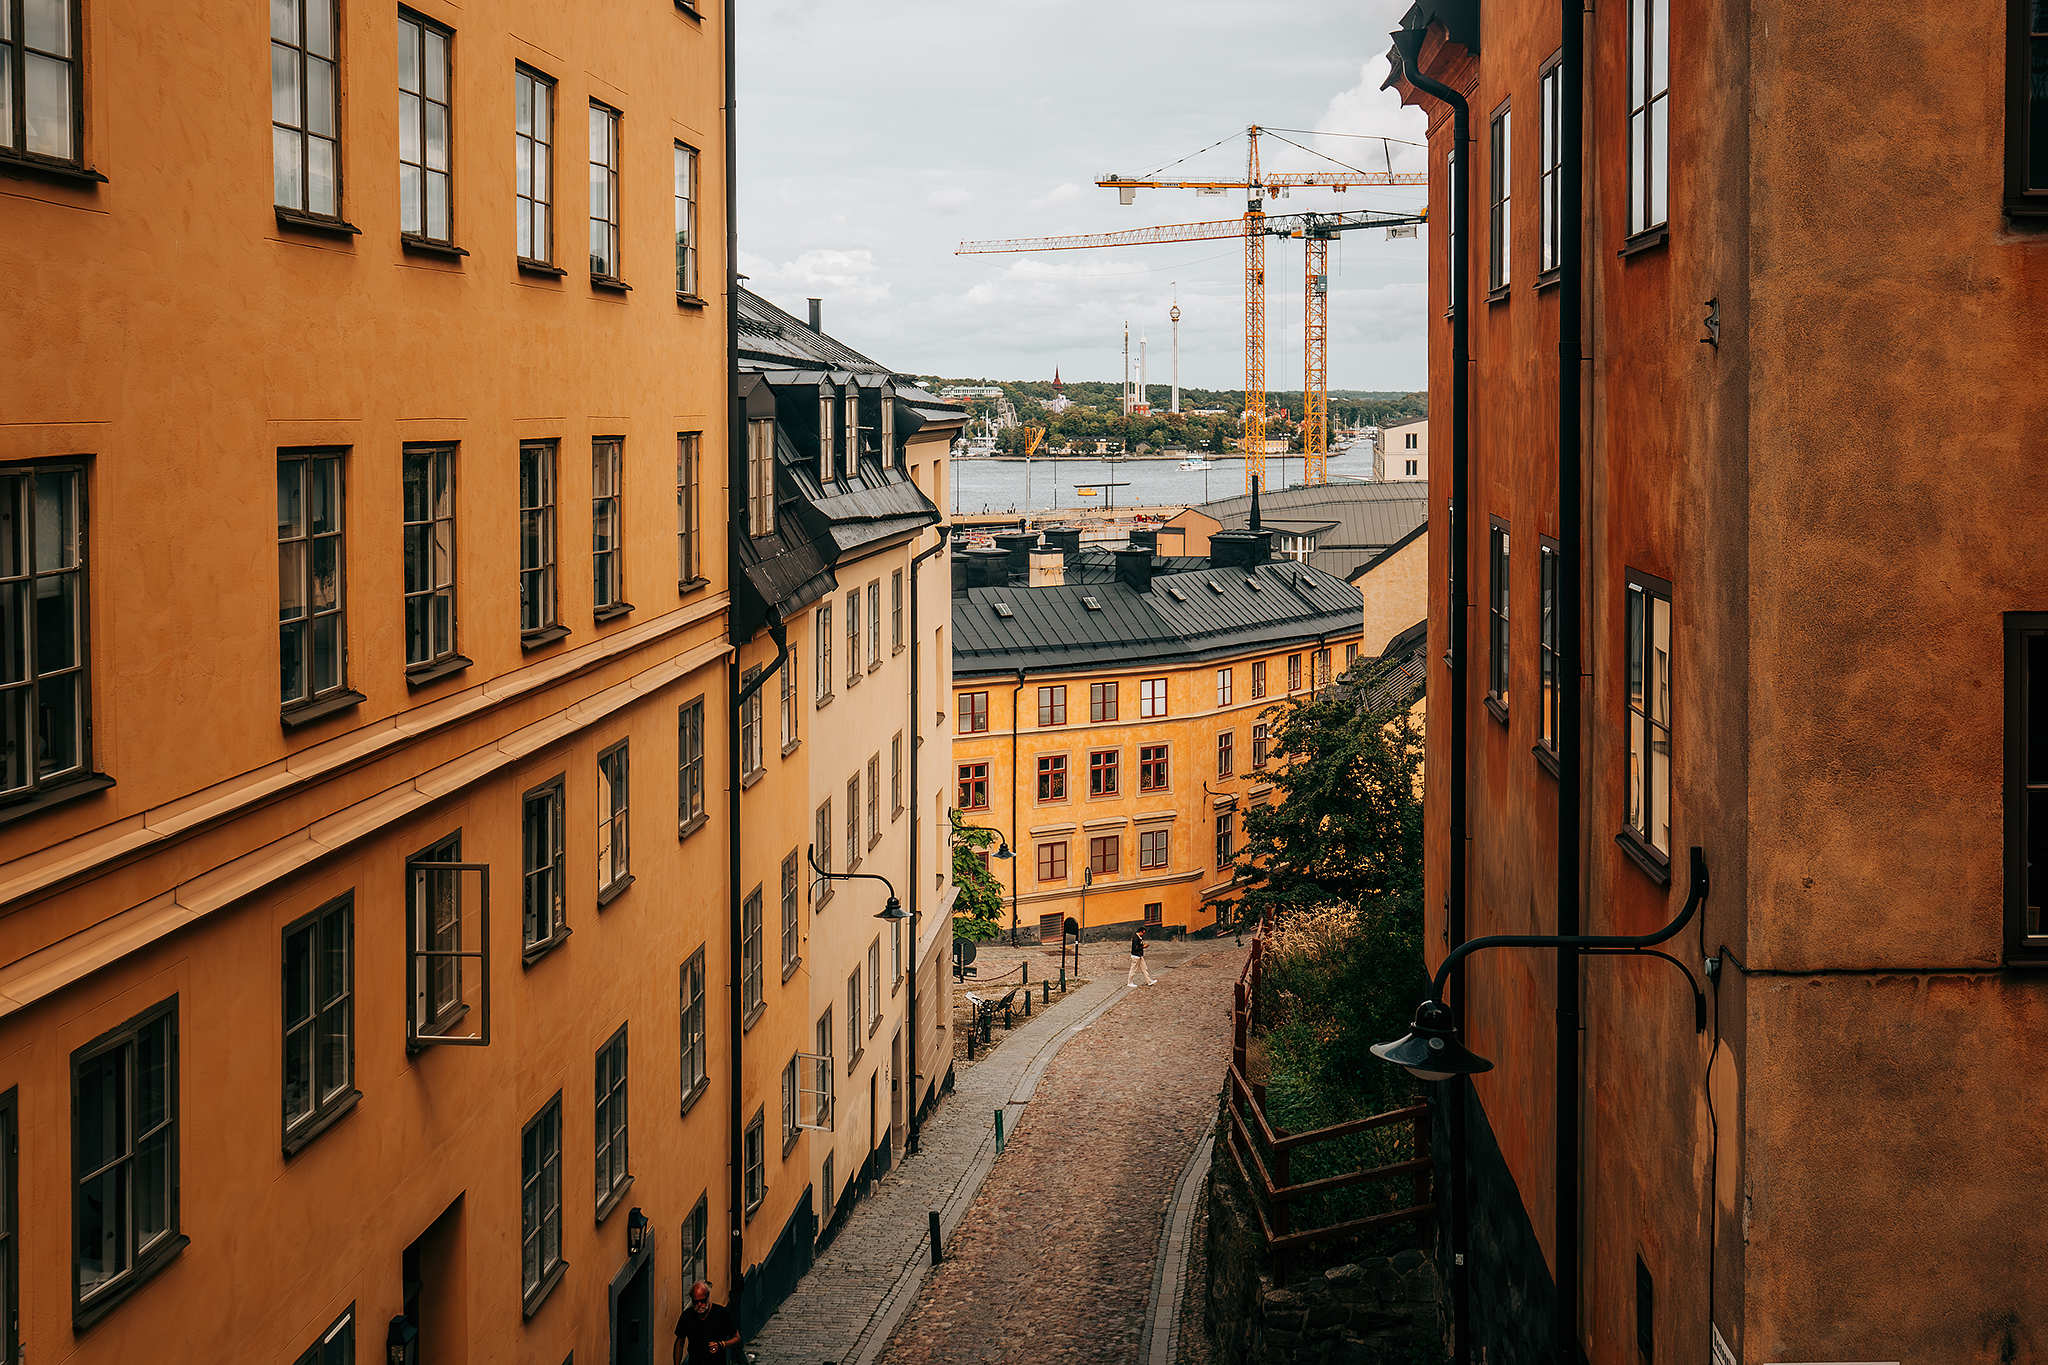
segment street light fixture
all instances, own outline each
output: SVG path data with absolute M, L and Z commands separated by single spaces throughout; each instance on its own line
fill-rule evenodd
M 905 912 L 889 879 L 878 874 L 833 873 L 821 866 L 816 857 L 814 845 L 806 845 L 806 857 L 814 873 L 822 879 L 833 880 L 867 879 L 881 882 L 888 892 L 885 908 L 873 917 L 890 922 L 910 921 L 910 989 L 907 1005 L 907 1024 L 909 1033 L 910 1111 L 905 1154 L 914 1155 L 920 1151 L 917 1115 L 917 1056 L 918 1042 L 917 1017 L 918 934 L 916 910 Z
M 630 1210 L 627 1221 L 627 1246 L 629 1257 L 638 1256 L 644 1246 L 649 1223 L 641 1208 L 636 1206 Z

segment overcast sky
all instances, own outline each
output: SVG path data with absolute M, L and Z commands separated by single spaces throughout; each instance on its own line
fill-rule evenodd
M 1243 250 L 1238 240 L 1031 255 L 953 255 L 959 241 L 1106 231 L 1241 216 L 1243 198 L 1142 190 L 1129 208 L 1092 182 L 1108 171 L 1138 177 L 1223 139 L 1223 144 L 1171 171 L 1184 178 L 1243 175 L 1246 125 L 1423 140 L 1424 117 L 1382 90 L 1389 39 L 1407 0 L 1176 0 L 1016 0 L 998 5 L 894 0 L 859 7 L 811 0 L 753 0 L 739 7 L 739 261 L 754 290 L 802 317 L 807 296 L 822 297 L 826 330 L 901 372 L 1016 378 L 1117 379 L 1125 321 L 1151 338 L 1149 380 L 1170 381 L 1170 304 L 1179 289 L 1183 384 L 1236 389 L 1243 384 Z M 1426 386 L 1424 243 L 1360 229 L 1330 248 L 1329 385 L 1338 389 L 1413 390 Z M 1268 387 L 1301 388 L 1301 244 L 1270 240 Z M 1420 187 L 1299 191 L 1268 204 L 1268 213 L 1341 208 L 1407 210 L 1423 202 Z M 1292 135 L 1296 141 L 1367 170 L 1387 164 L 1380 141 Z M 1262 137 L 1265 170 L 1328 168 L 1310 153 Z M 1424 169 L 1419 148 L 1393 145 L 1395 170 Z

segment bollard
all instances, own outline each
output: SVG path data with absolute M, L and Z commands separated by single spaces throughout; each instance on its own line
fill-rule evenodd
M 1066 975 L 1064 960 L 1059 970 L 1059 985 L 1063 994 L 1067 992 Z
M 1031 1017 L 1032 1011 L 1032 998 L 1027 990 L 1023 994 L 1024 1010 L 1027 1018 Z
M 1042 1003 L 1049 1005 L 1051 984 L 1049 981 L 1042 980 L 1041 983 L 1043 995 Z
M 974 1061 L 976 1052 L 977 1034 L 971 1026 L 967 1034 L 968 1060 Z
M 1004 1008 L 1005 1030 L 1008 1031 L 1013 1027 L 1012 1014 L 1012 1006 L 1006 1002 Z
M 937 1265 L 942 1259 L 940 1213 L 934 1210 L 928 1212 L 928 1222 L 932 1264 Z
M 1005 1148 L 1004 1119 L 1004 1111 L 999 1108 L 994 1111 L 996 1150 L 999 1155 Z
M 1027 962 L 1022 964 L 1022 984 L 1029 985 L 1029 964 Z

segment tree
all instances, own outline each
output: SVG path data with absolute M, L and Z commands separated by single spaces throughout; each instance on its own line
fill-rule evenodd
M 958 939 L 985 940 L 997 938 L 999 932 L 1004 892 L 985 864 L 981 852 L 998 843 L 998 831 L 964 823 L 956 810 L 951 813 L 953 857 L 953 878 L 957 891 L 954 907 L 954 937 Z

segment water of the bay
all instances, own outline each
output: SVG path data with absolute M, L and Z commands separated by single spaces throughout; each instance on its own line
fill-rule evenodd
M 1243 457 L 1211 456 L 1212 468 L 1205 472 L 1181 471 L 1176 460 L 1136 459 L 1111 463 L 1093 459 L 1020 461 L 987 459 L 958 459 L 950 462 L 954 513 L 972 515 L 1082 508 L 1105 510 L 1131 506 L 1159 507 L 1193 505 L 1246 492 Z M 1364 479 L 1372 476 L 1371 444 L 1362 440 L 1344 451 L 1332 451 L 1327 461 L 1330 475 Z M 1284 487 L 1302 481 L 1301 456 L 1268 458 L 1268 480 L 1272 487 Z M 1080 488 L 1096 489 L 1095 496 L 1080 496 Z

